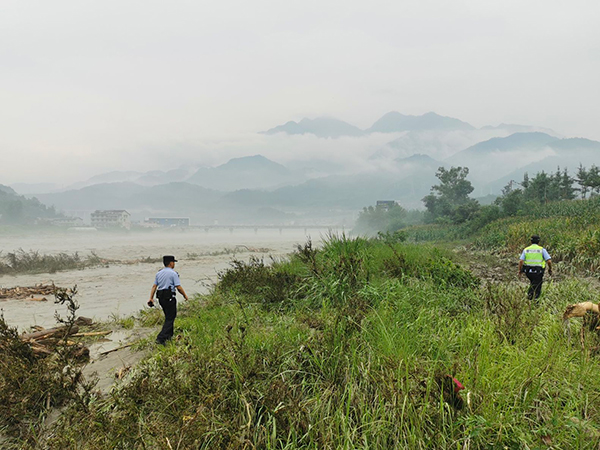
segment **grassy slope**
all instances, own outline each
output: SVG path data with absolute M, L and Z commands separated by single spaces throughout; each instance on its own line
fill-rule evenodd
M 289 261 L 266 267 L 259 261 L 237 265 L 224 275 L 214 294 L 192 300 L 184 307 L 176 323 L 182 339 L 156 352 L 133 371 L 128 383 L 115 390 L 109 398 L 92 397 L 85 406 L 75 405 L 65 414 L 50 442 L 50 448 L 104 449 L 121 448 L 312 448 L 316 449 L 361 448 L 545 448 L 550 441 L 555 448 L 597 448 L 600 431 L 600 364 L 592 349 L 599 344 L 595 335 L 587 333 L 583 350 L 576 333 L 572 339 L 564 331 L 559 315 L 567 303 L 595 299 L 590 287 L 576 280 L 548 285 L 540 306 L 531 308 L 524 299 L 523 287 L 515 285 L 478 285 L 468 273 L 449 262 L 450 253 L 426 246 L 332 238 L 319 252 L 305 247 Z M 458 411 L 447 404 L 436 380 L 448 373 L 456 377 L 467 387 L 471 404 Z
M 550 251 L 553 261 L 562 265 L 563 273 L 567 270 L 573 274 L 587 273 L 593 275 L 600 267 L 600 196 L 587 200 L 563 201 L 539 206 L 527 211 L 527 214 L 496 220 L 480 228 L 471 223 L 458 226 L 428 225 L 415 227 L 408 230 L 409 239 L 418 242 L 439 242 L 443 244 L 449 241 L 461 241 L 478 250 L 489 250 L 517 257 L 523 248 L 527 246 L 531 235 L 538 234 L 542 239 L 542 245 Z

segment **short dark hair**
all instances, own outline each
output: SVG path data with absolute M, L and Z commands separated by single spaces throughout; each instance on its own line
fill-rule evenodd
M 539 235 L 533 235 L 532 234 L 531 239 L 532 244 L 539 244 L 540 240 L 540 239 Z

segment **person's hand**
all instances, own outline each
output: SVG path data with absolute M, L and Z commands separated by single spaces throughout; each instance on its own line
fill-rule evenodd
M 154 307 L 154 303 L 153 299 L 150 299 L 147 303 L 149 307 Z

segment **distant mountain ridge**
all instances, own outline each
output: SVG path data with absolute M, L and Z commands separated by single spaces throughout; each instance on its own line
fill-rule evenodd
M 357 127 L 338 119 L 323 117 L 313 119 L 304 118 L 300 122 L 290 121 L 283 125 L 277 126 L 266 131 L 265 134 L 271 135 L 279 133 L 285 133 L 291 135 L 313 134 L 322 138 L 338 138 L 342 136 L 363 136 L 365 132 Z
M 496 137 L 476 144 L 451 157 L 452 160 L 459 158 L 467 159 L 471 156 L 480 156 L 495 151 L 514 151 L 523 148 L 527 148 L 533 150 L 541 148 L 558 139 L 545 133 L 537 132 L 518 132 L 505 137 Z
M 284 133 L 289 135 L 310 134 L 323 138 L 338 138 L 344 136 L 358 137 L 372 133 L 388 133 L 408 131 L 441 130 L 472 130 L 476 128 L 458 119 L 442 116 L 432 112 L 427 113 L 420 116 L 406 115 L 393 111 L 386 114 L 379 119 L 368 129 L 364 130 L 339 119 L 324 117 L 313 119 L 304 118 L 299 122 L 291 121 L 267 130 L 264 134 L 272 135 L 279 133 Z
M 51 218 L 56 218 L 60 216 L 53 207 L 50 208 L 43 204 L 36 198 L 27 198 L 16 193 L 12 188 L 0 184 L 0 224 L 22 225 L 27 224 L 33 224 L 40 218 L 46 219 Z
M 292 135 L 312 134 L 321 138 L 338 138 L 344 136 L 357 137 L 377 133 L 421 132 L 434 131 L 438 132 L 449 131 L 471 131 L 475 130 L 490 131 L 497 131 L 510 134 L 521 132 L 541 132 L 558 136 L 557 132 L 546 128 L 526 125 L 502 123 L 496 126 L 489 125 L 477 128 L 466 122 L 456 118 L 440 115 L 434 112 L 430 112 L 420 115 L 406 115 L 394 110 L 385 114 L 368 128 L 363 130 L 349 123 L 335 118 L 325 117 L 319 117 L 314 119 L 304 118 L 298 122 L 292 121 L 272 128 L 262 133 L 269 135 L 281 133 Z
M 400 113 L 395 110 L 386 114 L 379 119 L 366 131 L 369 133 L 379 132 L 380 133 L 386 133 L 410 131 L 437 130 L 473 130 L 476 128 L 471 125 L 458 119 L 439 115 L 433 112 L 426 113 L 420 116 L 406 115 Z
M 246 157 L 235 158 L 222 165 L 212 168 L 201 168 L 185 181 L 186 182 L 222 191 L 233 191 L 241 189 L 270 189 L 287 184 L 294 184 L 305 180 L 304 176 L 300 173 L 294 172 L 284 166 L 261 155 L 255 155 Z

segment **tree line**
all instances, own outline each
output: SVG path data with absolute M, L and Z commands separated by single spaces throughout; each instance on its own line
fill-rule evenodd
M 426 211 L 420 213 L 406 210 L 399 205 L 388 207 L 366 207 L 359 215 L 356 228 L 360 233 L 365 230 L 394 231 L 417 223 L 460 224 L 470 224 L 477 229 L 486 224 L 502 217 L 524 215 L 540 205 L 552 202 L 573 200 L 579 197 L 584 199 L 600 195 L 600 168 L 594 165 L 588 169 L 580 165 L 574 177 L 565 169 L 558 168 L 554 173 L 539 172 L 531 178 L 526 172 L 521 182 L 511 180 L 502 190 L 501 194 L 492 205 L 483 206 L 470 196 L 474 189 L 471 182 L 467 179 L 469 172 L 468 167 L 452 167 L 448 169 L 440 166 L 436 173 L 439 183 L 431 187 L 431 192 L 422 199 Z

